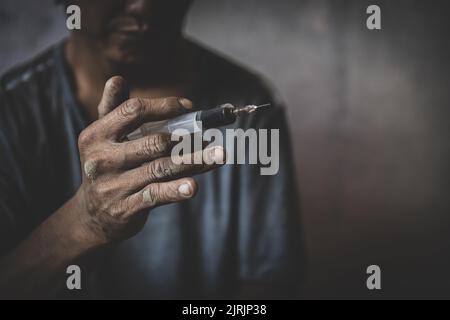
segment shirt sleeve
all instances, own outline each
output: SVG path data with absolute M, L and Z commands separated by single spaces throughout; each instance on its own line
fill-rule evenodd
M 279 285 L 298 288 L 303 277 L 304 253 L 300 220 L 299 199 L 292 154 L 290 137 L 284 109 L 282 106 L 275 106 L 253 117 L 248 127 L 258 129 L 267 129 L 267 139 L 273 163 L 278 156 L 278 173 L 271 175 L 262 175 L 261 169 L 268 166 L 260 165 L 245 165 L 237 166 L 240 178 L 239 225 L 239 251 L 241 263 L 240 275 L 243 281 L 252 281 L 274 283 Z M 273 129 L 279 130 L 278 153 L 270 143 Z M 258 140 L 266 132 L 262 131 L 259 135 Z
M 26 231 L 24 225 L 26 221 L 25 214 L 27 212 L 24 195 L 25 186 L 22 169 L 20 170 L 19 161 L 14 148 L 14 142 L 6 133 L 4 121 L 0 121 L 0 212 L 0 257 L 13 247 L 24 236 Z M 5 103 L 2 98 L 0 104 Z

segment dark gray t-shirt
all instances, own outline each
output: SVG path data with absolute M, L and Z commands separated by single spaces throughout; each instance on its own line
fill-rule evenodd
M 298 283 L 302 257 L 298 205 L 289 137 L 283 108 L 260 78 L 214 53 L 195 44 L 198 69 L 195 94 L 192 99 L 198 107 L 214 106 L 227 102 L 239 105 L 270 103 L 275 104 L 270 110 L 250 116 L 234 125 L 243 128 L 280 128 L 280 169 L 277 175 L 261 176 L 259 165 L 226 165 L 218 170 L 198 176 L 199 191 L 195 199 L 183 203 L 164 206 L 152 211 L 145 227 L 138 235 L 108 249 L 84 283 L 84 293 L 93 298 L 228 298 L 233 296 L 245 282 L 272 283 L 291 286 Z M 65 62 L 61 42 L 29 62 L 10 71 L 1 78 L 0 91 L 0 256 L 10 250 L 28 235 L 34 228 L 74 195 L 81 182 L 77 137 L 88 124 L 77 104 L 73 89 L 71 74 Z

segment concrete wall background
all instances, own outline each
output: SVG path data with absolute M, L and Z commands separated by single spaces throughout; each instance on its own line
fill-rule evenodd
M 348 0 L 344 1 L 320 0 L 278 1 L 244 0 L 197 0 L 189 17 L 187 33 L 264 74 L 276 85 L 287 104 L 296 159 L 296 168 L 302 194 L 302 214 L 309 257 L 309 274 L 305 292 L 306 297 L 450 297 L 449 259 L 450 229 L 450 125 L 450 71 L 448 36 L 448 2 L 417 0 Z M 0 7 L 0 71 L 32 55 L 66 34 L 64 14 L 48 0 L 2 0 Z M 365 286 L 365 268 L 372 263 L 380 265 L 383 273 L 381 293 L 368 292 Z M 378 4 L 382 9 L 382 31 L 368 31 L 365 27 L 365 10 L 369 4 Z

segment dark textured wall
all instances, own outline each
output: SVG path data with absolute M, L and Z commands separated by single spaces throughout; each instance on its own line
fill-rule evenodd
M 404 0 L 351 1 L 315 0 L 288 1 L 234 0 L 199 1 L 195 3 L 188 22 L 187 33 L 266 75 L 279 90 L 287 105 L 296 159 L 296 167 L 302 193 L 302 214 L 309 258 L 309 275 L 305 293 L 306 297 L 450 297 L 449 253 L 450 209 L 450 89 L 448 30 L 448 1 Z M 52 1 L 2 0 L 0 7 L 0 70 L 35 53 L 65 34 L 64 16 L 60 9 L 52 8 Z M 372 263 L 382 267 L 382 293 L 368 292 L 365 286 L 365 269 Z M 382 31 L 368 31 L 365 27 L 365 8 L 371 3 L 382 7 Z

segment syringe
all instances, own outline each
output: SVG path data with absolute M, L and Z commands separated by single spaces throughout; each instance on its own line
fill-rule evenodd
M 172 133 L 178 129 L 184 129 L 191 133 L 196 133 L 206 129 L 224 126 L 234 123 L 239 116 L 250 114 L 261 108 L 267 107 L 271 104 L 255 105 L 249 105 L 242 107 L 237 107 L 229 103 L 214 108 L 188 113 L 171 119 L 160 121 L 146 123 L 126 137 L 130 140 L 134 140 L 152 133 Z M 197 124 L 201 122 L 201 127 Z

